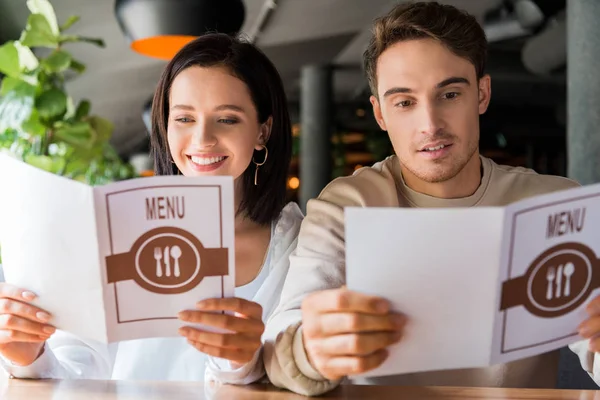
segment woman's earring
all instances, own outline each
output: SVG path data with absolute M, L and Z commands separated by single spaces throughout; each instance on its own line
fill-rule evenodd
M 252 161 L 256 166 L 255 172 L 254 185 L 256 186 L 258 183 L 258 173 L 259 167 L 265 164 L 267 160 L 268 156 L 268 151 L 267 147 L 263 145 L 263 149 L 265 150 L 265 154 L 264 159 L 261 163 L 257 163 L 254 159 L 254 157 L 253 155 Z

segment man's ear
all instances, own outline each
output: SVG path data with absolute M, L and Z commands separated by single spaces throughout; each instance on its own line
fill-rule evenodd
M 487 111 L 491 98 L 491 77 L 487 74 L 479 79 L 479 86 L 478 90 L 479 96 L 479 115 L 483 114 Z
M 382 115 L 381 107 L 379 101 L 377 97 L 373 95 L 370 96 L 370 101 L 372 105 L 374 116 L 378 124 L 383 131 L 387 131 L 386 125 Z

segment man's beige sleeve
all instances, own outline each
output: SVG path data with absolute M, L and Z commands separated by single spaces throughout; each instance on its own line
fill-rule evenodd
M 274 385 L 308 396 L 320 395 L 335 388 L 340 382 L 326 380 L 314 369 L 308 360 L 303 343 L 301 320 L 301 304 L 306 295 L 317 291 L 338 288 L 345 284 L 345 259 L 344 216 L 343 207 L 348 206 L 363 206 L 362 198 L 348 177 L 332 182 L 321 194 L 318 199 L 310 200 L 307 205 L 307 214 L 301 226 L 297 248 L 290 258 L 290 266 L 278 308 L 266 323 L 264 355 L 265 369 L 270 380 Z

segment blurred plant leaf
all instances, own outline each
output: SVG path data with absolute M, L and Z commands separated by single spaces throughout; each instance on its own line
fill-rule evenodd
M 33 136 L 43 136 L 47 130 L 46 126 L 42 124 L 40 120 L 38 111 L 34 108 L 31 113 L 29 119 L 23 122 L 22 126 L 22 130 L 27 133 Z
M 108 141 L 110 138 L 114 129 L 113 123 L 103 118 L 97 116 L 89 117 L 89 121 L 96 134 L 97 140 L 100 142 Z
M 15 41 L 14 45 L 17 50 L 18 54 L 19 63 L 21 70 L 34 71 L 39 65 L 39 61 L 29 47 L 22 45 L 19 41 Z
M 66 113 L 67 107 L 67 96 L 63 91 L 57 88 L 51 88 L 40 95 L 36 101 L 36 107 L 41 118 L 47 120 L 53 120 L 62 116 Z
M 0 72 L 1 72 L 10 77 L 17 78 L 21 75 L 21 70 L 19 60 L 19 54 L 17 48 L 13 42 L 8 42 L 0 47 Z
M 3 132 L 7 129 L 13 129 L 20 130 L 22 125 L 31 115 L 35 100 L 35 87 L 23 81 L 17 81 L 5 78 L 3 82 L 1 91 L 6 92 L 0 99 L 0 132 Z M 11 90 L 7 91 L 8 86 Z M 4 83 L 8 79 L 8 83 Z
M 5 96 L 10 92 L 16 89 L 21 82 L 22 84 L 22 81 L 18 79 L 8 76 L 10 77 L 6 77 L 1 81 L 0 90 L 0 96 Z
M 80 16 L 76 16 L 72 15 L 74 16 L 70 16 L 64 24 L 59 27 L 60 31 L 63 32 L 67 30 L 80 20 Z
M 36 167 L 55 174 L 62 172 L 64 170 L 66 162 L 63 158 L 47 156 L 43 155 L 37 155 L 30 153 L 24 157 L 24 161 Z
M 65 43 L 76 42 L 84 42 L 93 44 L 103 48 L 105 44 L 103 40 L 98 38 L 93 38 L 76 35 L 61 35 L 58 39 L 58 41 L 61 45 Z
M 70 54 L 65 51 L 61 50 L 54 50 L 44 61 L 43 59 L 42 65 L 45 70 L 50 73 L 57 73 L 62 72 L 68 69 L 71 65 L 72 58 Z
M 28 19 L 27 25 L 21 36 L 20 41 L 24 46 L 33 47 L 44 47 L 55 48 L 59 45 L 58 37 L 52 31 L 52 29 L 44 15 L 40 14 L 31 14 Z
M 71 69 L 80 74 L 82 74 L 84 71 L 85 73 L 86 68 L 85 64 L 82 63 L 73 59 L 72 60 L 70 66 Z
M 71 123 L 57 123 L 56 128 L 54 131 L 54 136 L 74 146 L 91 149 L 96 139 L 92 127 L 89 122 L 81 121 Z
M 66 112 L 63 118 L 67 120 L 71 119 L 75 117 L 76 111 L 73 100 L 71 96 L 67 96 L 67 107 Z
M 82 100 L 77 107 L 75 114 L 75 118 L 76 120 L 80 120 L 88 116 L 91 108 L 91 103 L 87 100 Z
M 31 13 L 32 14 L 38 14 L 43 16 L 50 28 L 50 32 L 56 37 L 60 34 L 59 29 L 57 18 L 53 7 L 48 0 L 27 0 L 27 6 Z

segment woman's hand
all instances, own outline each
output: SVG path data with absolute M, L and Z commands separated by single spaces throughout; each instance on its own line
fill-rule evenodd
M 0 354 L 15 364 L 23 366 L 30 365 L 41 355 L 45 341 L 55 332 L 55 328 L 47 323 L 51 318 L 51 314 L 28 303 L 36 298 L 35 294 L 8 284 L 0 283 Z
M 203 353 L 213 356 L 229 360 L 240 366 L 252 360 L 256 352 L 262 346 L 261 337 L 265 328 L 262 318 L 262 307 L 257 303 L 238 298 L 215 298 L 201 301 L 195 305 L 197 310 L 186 310 L 179 313 L 179 318 L 183 321 L 228 331 L 231 333 L 216 333 L 188 326 L 180 328 L 179 333 L 186 338 L 190 344 Z M 216 313 L 220 311 L 233 311 L 235 315 Z

